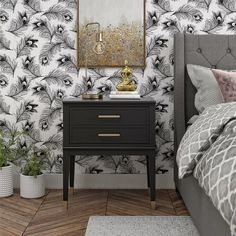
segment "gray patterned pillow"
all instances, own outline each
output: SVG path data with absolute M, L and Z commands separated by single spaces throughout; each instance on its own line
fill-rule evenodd
M 225 103 L 212 106 L 205 109 L 205 110 L 193 124 L 189 127 L 181 141 L 176 157 L 179 171 L 179 178 L 183 178 L 193 173 L 194 168 L 202 156 L 216 139 L 219 134 L 226 123 L 232 118 L 236 117 L 236 101 L 231 103 Z
M 212 105 L 214 105 L 225 102 L 219 86 L 211 69 L 197 65 L 188 64 L 187 67 L 188 74 L 193 84 L 196 88 L 197 92 L 195 96 L 195 106 L 199 113 L 201 113 L 208 107 Z

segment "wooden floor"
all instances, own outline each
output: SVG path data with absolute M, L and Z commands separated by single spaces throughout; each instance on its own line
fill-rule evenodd
M 62 200 L 62 190 L 50 190 L 45 198 L 33 200 L 22 199 L 17 192 L 12 197 L 0 199 L 0 236 L 60 236 L 64 235 L 69 236 L 81 236 L 85 234 L 86 227 L 89 217 L 93 215 L 107 215 L 111 216 L 118 215 L 129 215 L 133 216 L 142 215 L 175 215 L 179 216 L 188 214 L 183 202 L 178 194 L 173 190 L 157 190 L 157 210 L 151 209 L 147 190 L 77 190 L 74 195 L 70 193 L 69 207 L 67 212 L 66 206 Z

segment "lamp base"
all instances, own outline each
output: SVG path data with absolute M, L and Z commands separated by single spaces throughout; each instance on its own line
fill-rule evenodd
M 82 99 L 87 100 L 98 100 L 103 99 L 103 95 L 101 94 L 83 94 L 82 97 Z

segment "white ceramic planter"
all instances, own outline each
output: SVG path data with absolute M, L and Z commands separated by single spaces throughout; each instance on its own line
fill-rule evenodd
M 40 175 L 36 177 L 32 176 L 27 176 L 20 174 L 20 196 L 24 198 L 39 198 L 45 195 L 45 185 L 44 174 Z
M 13 169 L 11 165 L 4 167 L 1 169 L 0 170 L 0 198 L 3 197 L 8 197 L 12 195 L 13 195 Z

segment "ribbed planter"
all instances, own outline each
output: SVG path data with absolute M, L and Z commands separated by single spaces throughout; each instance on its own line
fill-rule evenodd
M 10 165 L 6 167 L 2 167 L 0 170 L 0 198 L 4 197 L 8 197 L 12 195 L 13 195 L 13 169 L 11 165 Z
M 21 174 L 20 177 L 20 196 L 24 198 L 39 198 L 44 196 L 45 194 L 45 185 L 44 174 L 40 175 L 36 176 L 38 177 L 30 176 L 26 176 Z

